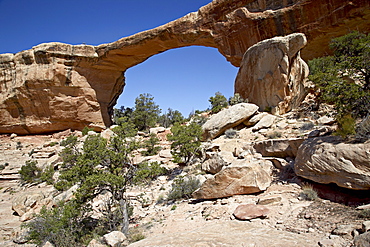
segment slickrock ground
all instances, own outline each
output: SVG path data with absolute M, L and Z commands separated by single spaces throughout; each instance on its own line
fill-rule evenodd
M 275 168 L 272 185 L 264 192 L 248 195 L 238 195 L 226 198 L 210 200 L 184 200 L 176 202 L 159 202 L 160 197 L 165 197 L 171 187 L 172 179 L 162 175 L 149 186 L 132 188 L 127 192 L 134 206 L 134 214 L 130 224 L 131 232 L 145 235 L 144 239 L 129 246 L 282 246 L 335 246 L 339 247 L 350 246 L 353 242 L 353 236 L 361 233 L 361 225 L 364 220 L 359 218 L 355 206 L 370 202 L 366 193 L 355 193 L 346 191 L 337 187 L 313 184 L 323 199 L 312 201 L 303 200 L 300 195 L 302 190 L 300 186 L 307 182 L 294 174 L 290 166 L 280 170 Z M 13 201 L 23 195 L 30 195 L 41 193 L 47 198 L 53 198 L 56 194 L 51 187 L 44 184 L 34 185 L 21 185 L 18 179 L 17 171 L 25 161 L 31 158 L 38 160 L 39 164 L 54 164 L 58 162 L 58 156 L 60 137 L 50 135 L 38 136 L 17 136 L 12 138 L 8 135 L 1 135 L 0 140 L 0 164 L 9 163 L 0 173 L 0 246 L 32 246 L 26 244 L 20 245 L 15 242 L 22 243 L 22 236 L 20 228 L 21 221 L 28 217 L 26 213 L 21 217 L 16 215 L 12 209 Z M 239 130 L 239 139 L 228 139 L 223 135 L 211 142 L 228 149 L 241 143 L 250 143 L 271 138 L 275 135 L 285 138 L 301 137 L 307 135 L 306 129 L 310 122 L 309 118 L 293 119 L 294 113 L 283 117 L 271 127 L 254 132 L 249 128 Z M 236 208 L 244 204 L 251 204 L 262 205 L 268 208 L 267 217 L 243 221 L 236 219 L 233 215 Z M 162 152 L 162 157 L 154 156 L 148 158 L 165 161 L 168 167 L 177 168 L 175 173 L 183 175 L 195 175 L 200 173 L 199 166 L 194 165 L 180 169 L 177 165 L 169 162 L 169 158 L 164 158 L 166 152 Z M 39 202 L 30 202 L 31 206 L 36 213 L 40 206 Z M 162 142 L 164 148 L 168 151 L 168 142 Z M 342 200 L 343 204 L 335 203 Z

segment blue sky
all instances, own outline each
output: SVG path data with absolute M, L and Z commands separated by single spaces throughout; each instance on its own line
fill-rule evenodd
M 94 45 L 111 42 L 130 35 L 162 25 L 197 10 L 202 6 L 208 4 L 212 0 L 187 0 L 181 1 L 169 0 L 33 0 L 0 0 L 0 53 L 14 53 L 28 49 L 41 43 L 57 41 L 72 44 L 79 44 L 84 43 Z M 186 47 L 168 51 L 152 57 L 143 63 L 129 69 L 126 73 L 126 85 L 123 93 L 118 101 L 117 108 L 123 105 L 129 107 L 134 106 L 135 98 L 141 93 L 150 93 L 163 111 L 170 107 L 175 110 L 179 110 L 186 116 L 193 110 L 209 108 L 208 99 L 218 91 L 222 92 L 228 99 L 233 93 L 233 86 L 237 71 L 216 49 L 203 47 Z

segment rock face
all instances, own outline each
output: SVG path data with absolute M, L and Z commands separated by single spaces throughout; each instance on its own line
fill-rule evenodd
M 330 183 L 335 183 L 339 186 L 346 188 L 358 190 L 370 190 L 370 143 L 354 144 L 341 143 L 339 137 L 319 137 L 305 140 L 300 147 L 299 147 L 294 168 L 296 174 L 300 176 L 319 183 L 329 184 Z
M 266 190 L 270 185 L 272 181 L 271 171 L 272 172 L 272 162 L 265 160 L 251 161 L 241 160 L 237 160 L 229 166 L 224 168 L 212 178 L 207 179 L 198 190 L 193 193 L 193 197 L 199 199 L 210 199 L 228 197 L 228 196 L 244 194 L 252 194 Z
M 240 94 L 244 98 L 248 98 L 249 102 L 259 105 L 261 112 L 267 108 L 271 109 L 273 113 L 283 114 L 295 107 L 299 105 L 306 95 L 304 84 L 308 75 L 308 65 L 300 58 L 300 51 L 307 43 L 305 35 L 300 33 L 296 33 L 283 37 L 277 37 L 259 42 L 248 49 L 243 58 L 235 83 L 235 92 Z
M 258 110 L 258 106 L 253 104 L 245 103 L 241 103 L 230 107 L 231 108 L 224 109 L 218 113 L 212 116 L 202 127 L 204 132 L 203 137 L 204 140 L 212 139 L 222 134 L 228 129 L 232 128 L 238 125 L 253 115 Z
M 261 0 L 216 0 L 194 12 L 162 26 L 124 38 L 112 43 L 97 46 L 79 45 L 70 45 L 58 43 L 42 44 L 16 54 L 0 54 L 0 133 L 16 133 L 20 134 L 43 133 L 69 129 L 81 129 L 85 126 L 101 129 L 111 124 L 110 115 L 118 97 L 121 93 L 125 84 L 124 73 L 127 69 L 136 65 L 156 54 L 175 48 L 196 45 L 217 48 L 234 66 L 240 66 L 243 55 L 248 48 L 261 40 L 297 32 L 304 33 L 309 41 L 308 46 L 301 52 L 305 59 L 328 53 L 326 45 L 333 36 L 343 35 L 349 30 L 357 30 L 361 31 L 370 29 L 370 2 L 361 0 L 348 1 L 344 0 L 331 1 L 321 0 L 312 1 L 306 0 L 294 0 L 290 1 L 276 0 L 271 1 Z

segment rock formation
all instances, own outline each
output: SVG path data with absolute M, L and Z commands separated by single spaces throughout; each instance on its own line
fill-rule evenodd
M 308 65 L 300 58 L 300 51 L 307 43 L 305 35 L 300 33 L 296 33 L 283 37 L 277 37 L 259 42 L 248 49 L 243 58 L 235 83 L 235 92 L 239 94 L 250 102 L 258 105 L 261 111 L 269 109 L 274 113 L 283 114 L 299 105 L 306 95 L 304 83 L 307 79 L 308 73 Z
M 318 0 L 314 1 L 304 0 L 285 1 L 281 0 L 268 1 L 264 0 L 215 0 L 197 11 L 162 26 L 121 39 L 115 42 L 94 47 L 86 45 L 70 45 L 58 43 L 42 44 L 16 54 L 0 54 L 0 133 L 16 133 L 20 134 L 43 133 L 67 129 L 80 129 L 87 125 L 96 129 L 101 129 L 111 124 L 110 114 L 124 86 L 124 73 L 127 69 L 144 61 L 154 55 L 175 48 L 196 45 L 217 48 L 234 66 L 239 66 L 243 55 L 248 48 L 259 41 L 296 32 L 304 33 L 308 40 L 308 45 L 302 52 L 303 58 L 310 58 L 327 53 L 326 43 L 334 36 L 344 35 L 348 30 L 370 30 L 370 2 L 361 0 L 340 0 L 334 1 Z
M 342 139 L 331 135 L 330 137 L 321 137 L 308 139 L 299 147 L 294 168 L 296 174 L 300 176 L 316 182 L 325 184 L 334 183 L 342 187 L 357 190 L 370 190 L 370 143 L 360 143 L 354 144 L 346 143 L 342 143 Z
M 234 127 L 245 121 L 256 113 L 258 109 L 257 105 L 246 103 L 242 103 L 229 107 L 231 108 L 224 109 L 220 112 L 212 116 L 202 127 L 204 132 L 203 137 L 204 140 L 212 139 L 224 133 L 226 130 Z

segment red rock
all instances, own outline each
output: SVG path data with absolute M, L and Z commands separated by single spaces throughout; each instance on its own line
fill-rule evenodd
M 124 71 L 159 53 L 176 48 L 195 45 L 217 48 L 234 66 L 240 66 L 243 55 L 248 48 L 260 41 L 297 32 L 306 34 L 308 44 L 301 52 L 304 59 L 313 58 L 330 52 L 327 47 L 328 42 L 334 37 L 345 35 L 349 30 L 370 31 L 370 1 L 358 0 L 338 0 L 334 1 L 318 0 L 267 1 L 263 0 L 215 0 L 192 13 L 162 26 L 127 37 L 112 43 L 96 46 L 55 43 L 42 44 L 16 54 L 0 54 L 0 133 L 35 134 L 54 132 L 68 129 L 81 130 L 86 126 L 101 130 L 110 125 L 113 108 L 125 85 Z
M 246 204 L 242 205 L 239 205 L 234 212 L 234 215 L 237 219 L 242 220 L 250 220 L 256 218 L 265 218 L 269 212 L 269 209 L 266 207 L 262 205 Z

